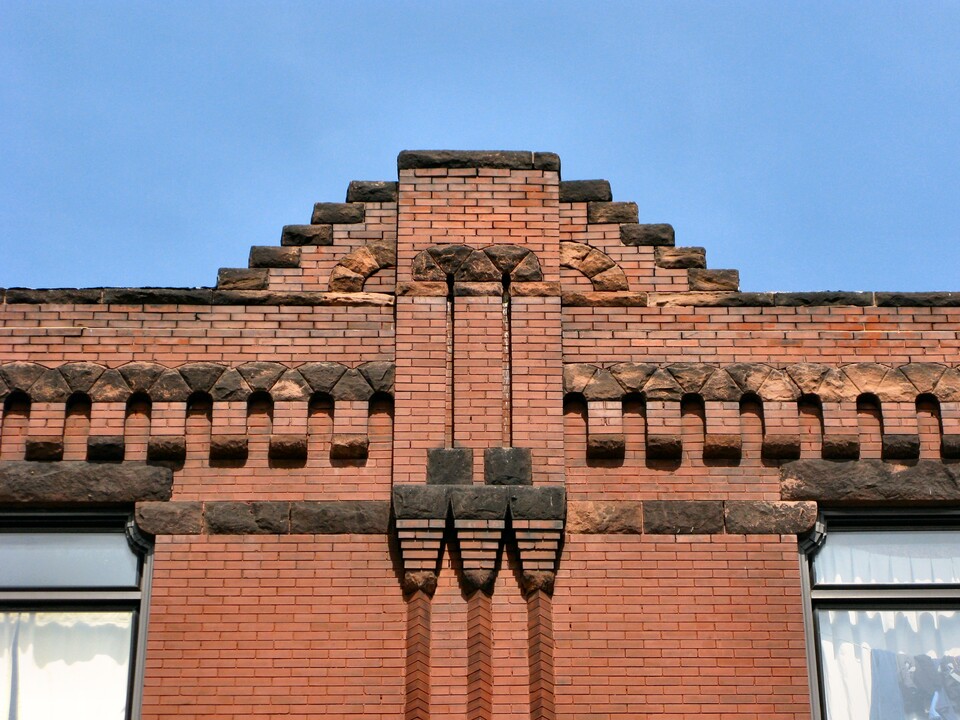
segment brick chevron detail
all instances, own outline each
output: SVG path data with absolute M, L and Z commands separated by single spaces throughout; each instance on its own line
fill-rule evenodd
M 482 590 L 476 590 L 467 601 L 467 720 L 490 720 L 492 713 L 493 674 L 492 669 L 492 609 L 491 597 Z
M 431 604 L 430 596 L 425 591 L 417 590 L 407 600 L 407 634 L 405 680 L 405 720 L 427 720 L 430 716 L 430 626 Z
M 552 600 L 549 594 L 540 590 L 534 590 L 527 599 L 529 651 L 528 653 L 530 685 L 530 720 L 555 720 L 554 688 L 555 684 L 554 665 L 554 645 L 552 607 Z

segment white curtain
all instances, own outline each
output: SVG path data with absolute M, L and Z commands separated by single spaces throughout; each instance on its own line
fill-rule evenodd
M 813 559 L 816 583 L 841 584 L 905 584 L 960 583 L 960 533 L 948 531 L 879 532 L 837 532 L 829 535 L 826 545 Z
M 129 611 L 50 611 L 46 612 L 0 612 L 0 717 L 9 720 L 50 720 L 54 718 L 69 718 L 73 720 L 121 720 L 125 717 L 130 674 L 130 661 L 133 632 L 133 613 Z
M 960 656 L 960 613 L 949 611 L 922 610 L 912 611 L 876 611 L 820 610 L 818 614 L 822 668 L 827 717 L 831 720 L 869 720 L 873 717 L 895 717 L 910 720 L 921 717 L 927 720 L 927 715 L 912 714 L 890 706 L 890 697 L 898 692 L 896 672 L 874 684 L 871 669 L 871 653 L 885 651 L 912 661 L 917 655 L 927 655 L 938 664 L 942 658 Z M 878 685 L 891 691 L 883 699 L 872 697 Z

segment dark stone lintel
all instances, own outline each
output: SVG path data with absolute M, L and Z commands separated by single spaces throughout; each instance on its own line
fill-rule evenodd
M 173 475 L 169 468 L 129 463 L 107 464 L 67 461 L 60 462 L 2 461 L 0 465 L 0 503 L 64 504 L 81 503 L 109 504 L 114 503 L 130 503 L 143 500 L 168 500 L 172 492 Z

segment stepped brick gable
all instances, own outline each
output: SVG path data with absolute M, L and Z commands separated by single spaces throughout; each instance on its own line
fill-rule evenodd
M 560 157 L 548 152 L 403 151 L 395 180 L 350 182 L 343 202 L 320 202 L 250 252 L 248 268 L 221 268 L 211 288 L 0 289 L 0 503 L 9 516 L 123 511 L 152 558 L 141 655 L 132 678 L 131 718 L 158 719 L 320 718 L 522 720 L 641 718 L 804 720 L 821 711 L 801 550 L 826 510 L 960 509 L 960 292 L 740 292 L 738 271 L 708 267 L 706 250 L 633 202 L 618 199 L 604 180 L 561 180 Z

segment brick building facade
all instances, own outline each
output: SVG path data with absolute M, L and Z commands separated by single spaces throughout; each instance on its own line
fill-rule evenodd
M 833 641 L 817 640 L 831 612 L 894 614 L 907 596 L 880 578 L 885 594 L 845 596 L 844 578 L 821 581 L 808 563 L 833 527 L 940 528 L 949 536 L 960 491 L 960 293 L 739 293 L 737 271 L 707 269 L 703 247 L 676 247 L 671 226 L 639 223 L 637 204 L 613 201 L 606 181 L 561 181 L 557 155 L 525 152 L 404 152 L 398 157 L 399 182 L 350 182 L 345 203 L 317 203 L 310 224 L 283 227 L 280 245 L 252 248 L 249 269 L 221 269 L 216 288 L 5 290 L 0 308 L 0 494 L 7 537 L 35 531 L 72 539 L 94 528 L 127 536 L 140 567 L 136 582 L 116 596 L 48 581 L 0 577 L 0 600 L 9 628 L 27 626 L 33 606 L 130 608 L 127 715 L 147 720 L 235 718 L 777 718 L 844 717 L 830 706 Z M 27 648 L 12 629 L 7 635 L 5 697 L 26 696 Z M 944 635 L 956 581 L 916 581 Z M 839 707 L 877 706 L 880 666 L 873 667 L 865 700 L 838 699 Z M 869 657 L 853 649 L 857 664 L 880 662 L 875 639 Z M 61 633 L 78 623 L 52 617 Z

